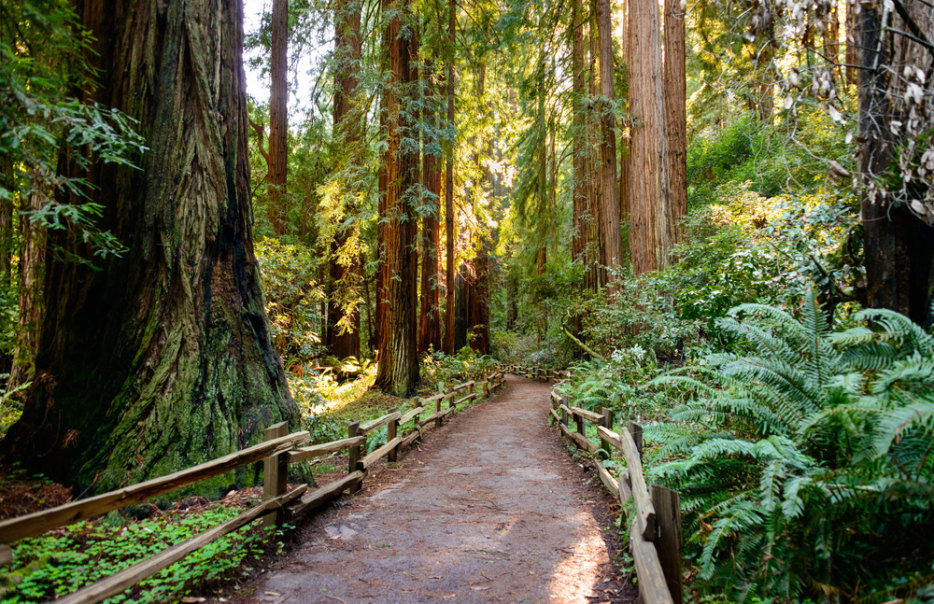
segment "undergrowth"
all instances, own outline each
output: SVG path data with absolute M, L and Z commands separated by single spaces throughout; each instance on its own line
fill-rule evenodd
M 120 524 L 112 527 L 107 520 L 76 523 L 37 537 L 20 540 L 13 545 L 13 562 L 0 577 L 0 599 L 4 602 L 36 602 L 71 593 L 233 518 L 245 510 L 241 507 L 218 504 L 199 512 L 164 514 L 136 522 L 129 522 L 111 515 Z M 213 542 L 107 602 L 162 602 L 179 600 L 197 587 L 202 589 L 216 581 L 250 572 L 250 561 L 257 561 L 273 547 L 281 551 L 281 529 L 260 527 L 257 521 Z

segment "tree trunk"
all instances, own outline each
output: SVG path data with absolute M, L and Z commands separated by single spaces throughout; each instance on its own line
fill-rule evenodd
M 931 325 L 930 312 L 934 286 L 934 227 L 924 222 L 907 207 L 907 200 L 897 198 L 907 193 L 912 200 L 924 200 L 930 189 L 930 182 L 916 177 L 912 182 L 902 170 L 909 191 L 896 191 L 885 188 L 885 176 L 898 164 L 896 153 L 904 151 L 911 126 L 908 116 L 918 111 L 906 102 L 905 79 L 909 65 L 927 74 L 922 95 L 929 100 L 934 94 L 934 67 L 930 49 L 904 36 L 894 36 L 891 27 L 904 32 L 917 27 L 921 32 L 934 30 L 934 13 L 918 4 L 908 3 L 906 10 L 912 24 L 906 24 L 903 17 L 878 6 L 863 5 L 859 17 L 859 35 L 862 51 L 859 91 L 860 173 L 863 187 L 861 203 L 867 288 L 865 305 L 898 311 L 921 325 Z M 893 127 L 896 122 L 909 125 L 897 135 Z
M 607 283 L 607 261 L 603 222 L 601 216 L 603 206 L 602 197 L 603 190 L 599 176 L 600 168 L 600 153 L 595 151 L 601 148 L 601 135 L 599 114 L 596 110 L 597 84 L 597 61 L 598 47 L 596 17 L 595 11 L 591 9 L 589 17 L 588 45 L 589 49 L 588 67 L 586 71 L 589 97 L 587 104 L 586 125 L 588 141 L 588 151 L 585 157 L 585 178 L 587 194 L 587 214 L 590 218 L 588 239 L 592 250 L 591 255 L 595 263 L 591 271 L 591 289 L 595 291 Z
M 18 458 L 30 468 L 87 489 L 106 490 L 169 473 L 240 449 L 262 439 L 265 427 L 284 419 L 297 426 L 298 414 L 269 334 L 252 242 L 245 86 L 242 65 L 242 12 L 239 2 L 151 3 L 143 0 L 89 1 L 77 3 L 83 26 L 95 36 L 89 57 L 101 74 L 94 100 L 135 117 L 150 149 L 138 160 L 141 170 L 98 164 L 86 175 L 95 186 L 94 200 L 107 208 L 100 222 L 130 248 L 124 258 L 105 260 L 98 272 L 81 263 L 60 261 L 48 253 L 44 318 L 36 359 L 36 375 L 22 419 L 11 429 L 2 446 L 7 459 Z M 219 494 L 245 479 L 246 471 L 198 483 L 197 490 Z M 68 246 L 67 238 L 52 232 L 59 245 Z M 66 152 L 62 165 L 75 170 Z M 86 248 L 73 248 L 74 253 L 88 255 Z
M 669 237 L 673 243 L 679 239 L 680 224 L 687 212 L 686 147 L 686 111 L 685 46 L 684 13 L 680 6 L 680 0 L 665 0 L 665 15 L 664 19 L 665 37 L 664 69 L 665 83 L 664 97 L 665 101 L 668 150 L 670 192 L 669 206 L 670 210 Z
M 450 355 L 455 354 L 455 289 L 454 285 L 455 275 L 454 220 L 454 168 L 455 150 L 453 141 L 447 160 L 445 180 L 445 216 L 446 238 L 446 303 L 444 347 L 445 352 Z M 448 127 L 454 128 L 455 98 L 454 61 L 456 54 L 456 4 L 454 0 L 449 0 L 448 9 L 448 48 L 446 85 L 447 89 L 447 115 Z
M 664 132 L 664 113 L 661 106 L 663 98 L 658 5 L 652 0 L 633 0 L 630 4 L 629 43 L 631 136 L 630 141 L 631 173 L 639 176 L 629 181 L 629 200 L 631 211 L 631 226 L 630 245 L 635 275 L 663 268 L 667 259 L 668 244 L 667 239 L 667 158 L 663 152 L 667 142 L 660 134 Z
M 42 186 L 38 179 L 34 179 L 34 192 L 23 200 L 19 222 L 22 242 L 19 254 L 18 314 L 15 349 L 9 376 L 6 383 L 7 390 L 12 390 L 30 381 L 34 375 L 34 357 L 39 340 L 42 318 L 46 246 L 46 229 L 35 224 L 23 216 L 21 212 L 42 210 L 49 191 L 41 192 L 37 189 Z
M 421 306 L 419 324 L 419 352 L 426 351 L 430 348 L 436 351 L 441 350 L 441 332 L 439 268 L 438 252 L 440 245 L 440 209 L 441 175 L 438 166 L 439 157 L 427 148 L 423 150 L 422 163 L 422 185 L 431 197 L 430 202 L 432 209 L 422 220 L 422 245 Z M 431 136 L 435 139 L 436 119 L 433 79 L 430 69 L 426 66 L 424 79 L 428 98 L 426 120 L 428 129 L 432 132 Z M 431 147 L 437 146 L 436 141 Z
M 288 213 L 286 187 L 287 180 L 288 138 L 288 98 L 287 75 L 288 49 L 288 0 L 273 0 L 271 22 L 271 66 L 269 157 L 267 181 L 270 186 L 270 193 L 267 210 L 267 215 L 275 236 L 281 236 L 286 232 L 288 223 Z
M 599 43 L 600 81 L 600 99 L 597 105 L 599 114 L 602 133 L 602 140 L 600 148 L 600 173 L 601 199 L 600 218 L 606 265 L 610 271 L 608 275 L 608 282 L 613 282 L 616 272 L 611 269 L 617 268 L 621 261 L 621 251 L 616 149 L 615 116 L 613 109 L 614 92 L 611 9 L 610 0 L 595 0 Z
M 362 137 L 362 117 L 355 98 L 359 81 L 358 75 L 361 57 L 360 6 L 355 0 L 342 0 L 335 8 L 335 86 L 333 120 L 336 143 L 334 148 L 345 157 L 345 169 L 352 170 L 361 161 L 359 148 Z M 336 229 L 329 259 L 329 272 L 332 294 L 328 300 L 328 327 L 326 333 L 326 344 L 333 355 L 340 359 L 360 356 L 360 314 L 357 302 L 361 268 L 357 251 L 345 249 L 349 243 L 354 225 L 344 226 L 347 221 Z M 358 193 L 348 182 L 345 213 L 354 214 L 357 210 L 356 201 Z M 357 180 L 352 176 L 346 180 L 353 182 Z
M 585 155 L 587 151 L 585 106 L 584 99 L 586 93 L 585 87 L 582 11 L 581 0 L 573 0 L 571 26 L 569 30 L 571 46 L 571 69 L 573 102 L 572 135 L 573 155 L 572 159 L 573 175 L 572 203 L 573 223 L 572 250 L 572 259 L 581 262 L 585 267 L 584 288 L 588 287 L 587 278 L 591 263 L 585 253 L 589 245 L 587 228 L 588 224 L 586 186 L 584 180 L 586 172 Z
M 380 221 L 385 223 L 385 251 L 382 282 L 386 297 L 379 347 L 376 386 L 385 392 L 405 397 L 413 392 L 418 380 L 416 317 L 417 293 L 417 255 L 416 250 L 417 220 L 411 199 L 418 175 L 418 151 L 402 142 L 414 126 L 412 88 L 413 77 L 412 60 L 416 55 L 406 38 L 412 36 L 402 27 L 410 17 L 409 0 L 388 0 L 384 14 L 390 15 L 386 36 L 390 70 L 386 93 L 387 146 L 383 158 L 386 174 L 385 214 L 381 214 Z

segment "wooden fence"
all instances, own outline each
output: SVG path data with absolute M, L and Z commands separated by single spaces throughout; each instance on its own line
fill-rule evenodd
M 570 405 L 567 396 L 551 391 L 552 409 L 550 413 L 564 436 L 588 454 L 602 483 L 623 506 L 623 510 L 632 511 L 630 529 L 630 548 L 634 561 L 640 595 L 647 604 L 682 603 L 681 554 L 682 539 L 679 496 L 677 492 L 657 485 L 647 486 L 642 465 L 642 427 L 630 420 L 617 432 L 613 432 L 613 413 L 605 407 L 598 413 Z M 618 479 L 612 475 L 605 463 L 615 452 L 620 451 L 627 467 L 620 469 Z M 595 443 L 586 436 L 586 421 L 595 424 L 600 444 Z M 569 420 L 573 421 L 573 430 L 569 425 Z M 632 499 L 632 508 L 627 504 Z
M 570 377 L 570 372 L 566 370 L 559 370 L 536 366 L 525 366 L 513 363 L 505 364 L 497 364 L 498 370 L 530 379 L 549 381 L 560 381 Z
M 449 392 L 417 399 L 417 406 L 403 415 L 395 409 L 379 418 L 364 423 L 350 422 L 347 438 L 304 447 L 310 439 L 307 430 L 289 434 L 286 422 L 266 428 L 263 442 L 248 448 L 176 473 L 50 509 L 0 522 L 0 544 L 6 544 L 142 502 L 157 496 L 262 460 L 264 465 L 264 496 L 261 503 L 226 522 L 82 589 L 55 600 L 66 604 L 98 602 L 117 595 L 217 539 L 261 517 L 269 525 L 296 518 L 322 507 L 345 491 L 355 492 L 360 489 L 369 467 L 384 457 L 394 462 L 400 449 L 409 445 L 421 435 L 424 426 L 431 424 L 439 425 L 463 403 L 489 394 L 504 383 L 503 373 L 498 371 L 481 381 L 471 381 L 454 386 Z M 348 475 L 313 491 L 305 484 L 289 489 L 286 482 L 288 466 L 324 455 L 347 450 L 349 460 Z M 386 442 L 364 456 L 367 435 L 383 426 L 387 426 Z M 12 561 L 10 545 L 0 545 L 0 565 Z M 420 418 L 424 411 L 433 411 L 428 417 Z

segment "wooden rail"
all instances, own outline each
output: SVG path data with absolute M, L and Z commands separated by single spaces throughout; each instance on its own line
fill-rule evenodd
M 555 421 L 564 436 L 588 453 L 602 483 L 623 505 L 632 499 L 634 511 L 630 520 L 630 549 L 633 556 L 641 599 L 648 604 L 682 603 L 683 599 L 680 562 L 682 541 L 679 497 L 677 492 L 655 485 L 650 490 L 645 481 L 642 463 L 642 427 L 630 421 L 617 432 L 612 430 L 613 417 L 609 409 L 605 408 L 599 413 L 569 405 L 567 396 L 553 390 L 550 397 L 552 406 L 549 417 Z M 614 450 L 620 452 L 627 465 L 616 478 L 611 474 L 604 462 L 613 455 Z M 597 424 L 596 430 L 600 445 L 586 437 L 587 421 Z M 568 425 L 572 420 L 573 429 Z
M 500 371 L 509 373 L 530 379 L 555 382 L 564 380 L 570 378 L 570 372 L 566 370 L 559 370 L 552 368 L 547 368 L 536 366 L 525 366 L 517 364 L 500 364 L 496 366 Z
M 320 508 L 346 491 L 355 492 L 361 488 L 368 468 L 384 457 L 395 462 L 399 450 L 409 445 L 422 434 L 423 426 L 433 421 L 440 424 L 444 417 L 456 411 L 458 404 L 489 394 L 504 383 L 504 373 L 497 371 L 481 380 L 456 385 L 448 392 L 416 400 L 416 407 L 404 414 L 395 409 L 380 417 L 363 423 L 351 422 L 348 427 L 348 437 L 336 441 L 306 446 L 310 438 L 306 430 L 289 434 L 286 422 L 276 424 L 266 429 L 263 442 L 245 449 L 176 473 L 54 508 L 0 522 L 0 565 L 11 563 L 9 543 L 79 521 L 92 518 L 263 460 L 264 474 L 264 492 L 263 501 L 230 520 L 56 601 L 71 603 L 99 602 L 119 594 L 204 546 L 260 518 L 268 525 L 299 517 Z M 289 464 L 307 461 L 326 454 L 347 451 L 349 463 L 347 475 L 322 487 L 311 490 L 304 484 L 289 489 L 286 481 Z M 363 450 L 367 435 L 386 425 L 386 441 L 364 457 Z M 439 412 L 422 421 L 418 419 L 432 401 Z M 455 392 L 466 390 L 468 394 L 455 401 Z M 449 408 L 441 412 L 441 406 L 446 400 Z

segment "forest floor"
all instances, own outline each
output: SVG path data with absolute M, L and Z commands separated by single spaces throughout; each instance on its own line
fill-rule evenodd
M 297 546 L 261 573 L 214 598 L 237 602 L 345 602 L 554 602 L 559 603 L 634 602 L 638 591 L 621 573 L 616 559 L 623 547 L 615 523 L 617 511 L 592 474 L 576 463 L 548 422 L 549 386 L 510 376 L 504 389 L 487 402 L 470 408 L 427 436 L 426 441 L 396 462 L 376 471 L 361 492 L 340 502 L 301 527 Z

